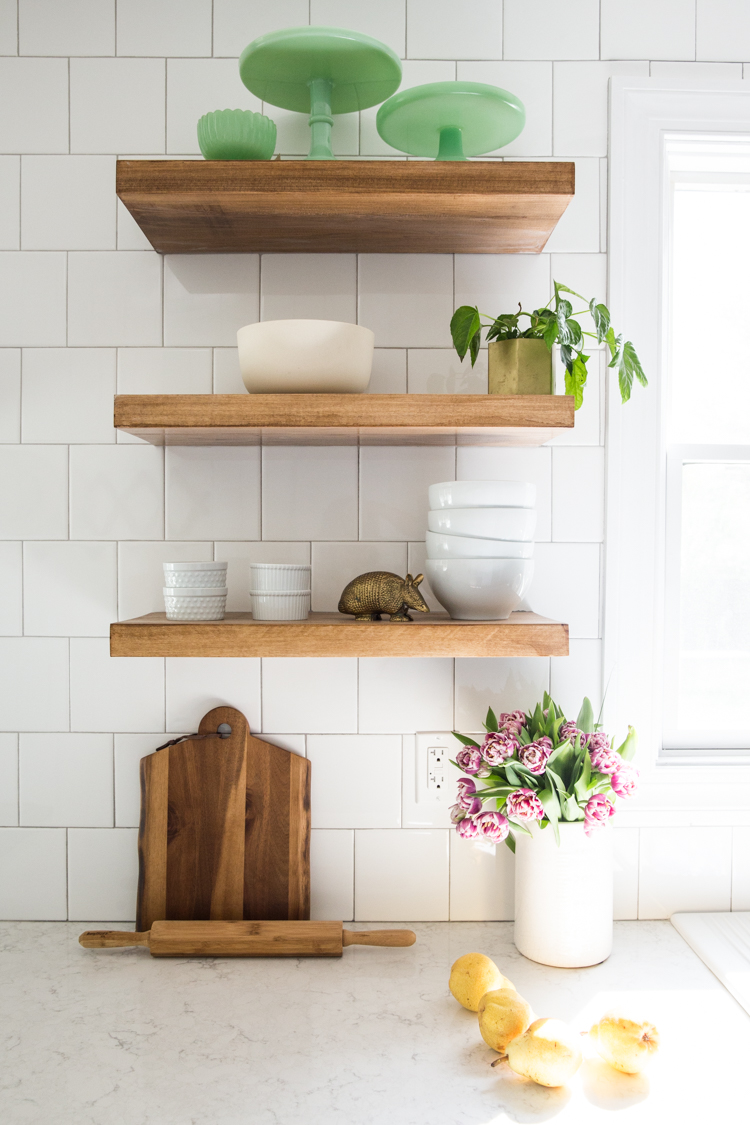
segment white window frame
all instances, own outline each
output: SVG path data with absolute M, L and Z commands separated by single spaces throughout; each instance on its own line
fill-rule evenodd
M 743 80 L 705 81 L 614 77 L 610 84 L 609 238 L 609 294 L 613 323 L 635 344 L 651 385 L 645 390 L 635 384 L 630 402 L 621 406 L 616 380 L 609 374 L 607 390 L 606 494 L 607 514 L 605 549 L 603 679 L 607 692 L 605 703 L 606 727 L 619 737 L 631 723 L 639 733 L 638 763 L 643 779 L 640 797 L 621 807 L 621 824 L 750 824 L 750 761 L 714 757 L 700 761 L 660 754 L 662 730 L 664 599 L 667 470 L 664 441 L 666 388 L 664 292 L 666 196 L 668 184 L 664 158 L 664 134 L 685 133 L 750 134 L 750 88 Z

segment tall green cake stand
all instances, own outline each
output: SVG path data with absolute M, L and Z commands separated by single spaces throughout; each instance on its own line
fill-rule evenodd
M 282 108 L 310 114 L 311 146 L 308 159 L 335 159 L 331 146 L 332 115 L 355 112 L 379 104 L 395 92 L 401 82 L 401 64 L 396 54 L 382 42 L 354 31 L 325 27 L 300 27 L 272 32 L 255 40 L 246 47 L 239 59 L 240 77 L 245 86 L 263 101 Z
M 393 147 L 413 155 L 445 160 L 459 161 L 503 147 L 519 135 L 525 124 L 525 109 L 520 100 L 508 91 L 486 84 L 463 81 L 448 81 L 423 85 L 402 91 L 389 98 L 378 110 L 376 122 L 380 137 Z

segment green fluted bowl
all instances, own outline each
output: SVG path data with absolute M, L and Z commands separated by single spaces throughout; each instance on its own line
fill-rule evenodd
M 208 113 L 200 118 L 197 125 L 198 142 L 203 156 L 208 160 L 270 160 L 274 153 L 277 132 L 275 122 L 263 114 L 241 109 L 226 109 Z

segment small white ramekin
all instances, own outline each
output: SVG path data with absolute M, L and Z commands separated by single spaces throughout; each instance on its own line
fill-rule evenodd
M 309 589 L 304 591 L 290 592 L 250 591 L 251 608 L 253 616 L 256 620 L 279 621 L 305 620 L 309 614 L 311 594 Z
M 250 563 L 250 590 L 257 592 L 291 592 L 298 593 L 311 589 L 311 565 L 292 564 Z
M 163 588 L 167 620 L 208 621 L 222 620 L 225 615 L 227 587 L 169 588 Z
M 164 562 L 163 566 L 165 587 L 178 588 L 215 587 L 226 584 L 227 562 Z

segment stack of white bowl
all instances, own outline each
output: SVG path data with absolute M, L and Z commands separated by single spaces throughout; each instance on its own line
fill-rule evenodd
M 459 620 L 506 620 L 524 598 L 533 576 L 533 538 L 536 526 L 535 487 L 532 483 L 492 480 L 444 482 L 429 487 L 426 575 L 436 597 L 452 617 Z
M 306 620 L 310 610 L 311 588 L 311 569 L 310 565 L 262 563 L 250 563 L 250 597 L 253 616 L 256 620 L 277 621 Z
M 226 578 L 227 562 L 165 562 L 163 566 L 164 572 L 164 594 L 166 615 L 169 620 L 194 621 L 209 621 L 222 620 L 225 615 L 227 592 Z

